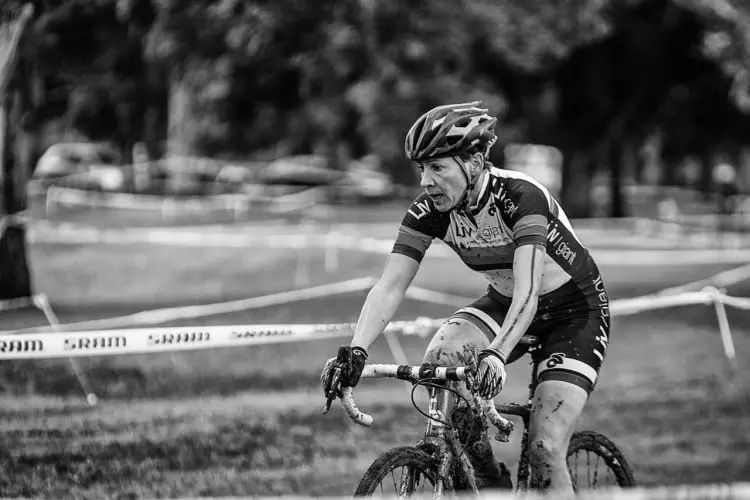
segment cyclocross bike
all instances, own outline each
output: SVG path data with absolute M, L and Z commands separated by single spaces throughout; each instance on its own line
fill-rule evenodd
M 528 404 L 500 404 L 496 406 L 493 401 L 480 398 L 473 390 L 473 378 L 477 363 L 475 350 L 466 351 L 467 366 L 461 367 L 436 367 L 432 365 L 413 366 L 390 364 L 373 364 L 365 366 L 361 378 L 396 378 L 414 383 L 410 399 L 416 409 L 427 417 L 424 435 L 415 446 L 394 448 L 379 456 L 367 470 L 355 492 L 355 496 L 382 495 L 404 497 L 430 489 L 434 499 L 458 489 L 479 493 L 471 464 L 463 449 L 464 443 L 460 442 L 457 429 L 446 418 L 451 393 L 456 401 L 462 396 L 456 391 L 445 385 L 446 381 L 463 381 L 471 392 L 473 401 L 467 401 L 473 412 L 499 429 L 495 439 L 507 443 L 514 428 L 514 423 L 501 415 L 513 415 L 521 418 L 524 426 L 515 490 L 521 492 L 535 488 L 530 482 L 528 446 L 528 431 L 532 398 L 537 384 L 535 351 L 541 346 L 537 337 L 525 336 L 521 340 L 532 355 L 532 370 Z M 632 472 L 623 455 L 611 440 L 596 431 L 574 432 L 567 453 L 569 470 L 575 491 L 600 487 L 630 487 L 636 485 Z M 372 417 L 359 410 L 354 401 L 351 387 L 341 388 L 343 408 L 355 423 L 368 427 L 372 424 Z M 429 397 L 428 412 L 421 411 L 414 399 L 414 392 L 419 385 L 427 388 Z M 605 466 L 604 478 L 599 473 L 600 464 Z M 334 372 L 334 388 L 340 374 Z M 330 399 L 324 409 L 324 414 L 330 407 Z

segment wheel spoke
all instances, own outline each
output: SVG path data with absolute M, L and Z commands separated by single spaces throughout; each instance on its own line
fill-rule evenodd
M 596 486 L 598 478 L 598 468 L 599 462 L 601 457 L 597 454 L 596 457 L 596 464 L 594 474 L 594 480 L 592 486 Z
M 428 474 L 422 472 L 420 468 L 408 466 L 402 466 L 400 467 L 393 467 L 379 483 L 375 486 L 373 492 L 375 496 L 387 497 L 410 498 L 415 494 L 418 486 L 422 493 L 432 486 L 433 482 Z M 386 487 L 384 486 L 388 483 L 389 492 L 385 491 Z M 390 493 L 391 484 L 393 488 L 393 493 Z M 387 478 L 390 474 L 390 479 Z

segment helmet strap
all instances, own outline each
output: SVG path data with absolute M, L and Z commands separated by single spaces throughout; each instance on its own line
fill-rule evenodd
M 458 162 L 461 167 L 461 169 L 465 176 L 467 182 L 467 186 L 459 201 L 454 209 L 460 212 L 467 212 L 471 204 L 471 194 L 475 186 L 476 181 L 472 179 L 470 173 L 460 158 L 456 156 L 453 156 L 454 160 Z

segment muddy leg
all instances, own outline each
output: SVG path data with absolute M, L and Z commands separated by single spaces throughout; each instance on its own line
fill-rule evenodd
M 532 485 L 541 490 L 553 490 L 557 493 L 573 495 L 573 491 L 566 460 L 567 448 L 575 427 L 576 421 L 582 412 L 588 397 L 585 390 L 574 384 L 555 380 L 548 380 L 539 384 L 534 395 L 529 432 L 529 451 Z
M 474 468 L 478 486 L 484 488 L 512 488 L 510 474 L 506 467 L 495 460 L 490 443 L 488 428 L 480 418 L 475 418 L 471 411 L 461 399 L 457 398 L 458 402 L 450 411 L 451 421 L 457 426 L 461 441 L 467 444 L 466 452 Z M 423 362 L 434 363 L 440 366 L 458 366 L 466 364 L 464 353 L 466 348 L 474 348 L 478 351 L 489 345 L 489 341 L 485 334 L 474 324 L 464 318 L 451 318 L 444 323 L 434 336 L 428 347 Z M 470 399 L 472 395 L 467 391 L 464 383 L 454 383 L 453 388 L 460 392 L 465 398 Z

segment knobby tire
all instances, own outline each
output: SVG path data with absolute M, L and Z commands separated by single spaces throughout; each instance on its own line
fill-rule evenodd
M 633 473 L 630 467 L 622 453 L 613 442 L 603 435 L 599 433 L 591 431 L 575 432 L 569 444 L 567 457 L 569 457 L 580 451 L 588 451 L 593 453 L 602 459 L 615 476 L 618 486 L 623 488 L 632 487 L 636 484 Z
M 400 447 L 389 450 L 374 461 L 363 476 L 355 492 L 354 496 L 371 496 L 382 481 L 395 469 L 403 467 L 408 467 L 420 473 L 421 481 L 428 480 L 434 488 L 438 475 L 438 462 L 423 451 L 413 447 Z M 395 497 L 397 492 L 390 494 Z

